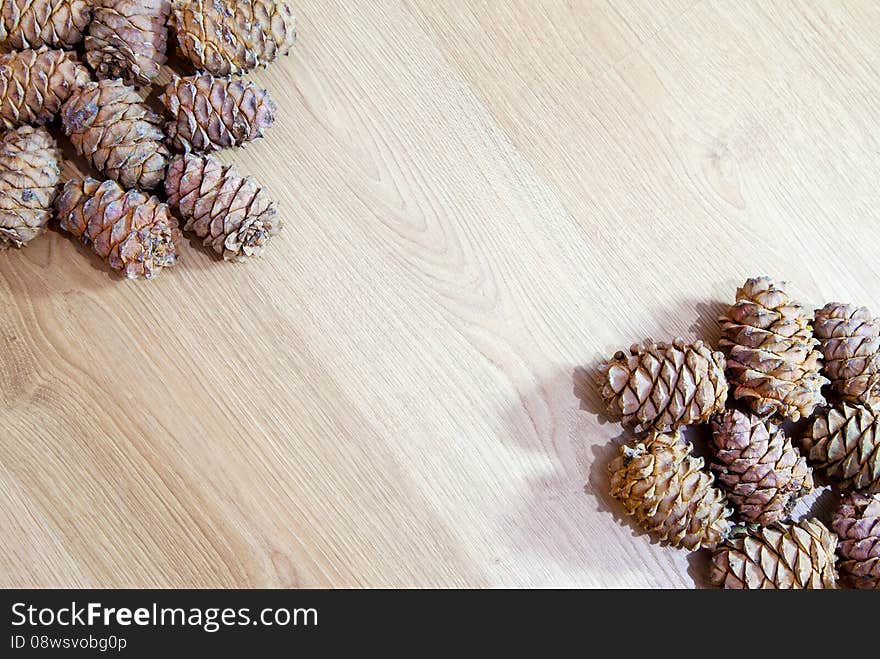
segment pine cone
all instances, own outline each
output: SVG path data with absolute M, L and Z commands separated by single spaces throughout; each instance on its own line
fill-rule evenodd
M 38 48 L 42 46 L 70 49 L 83 40 L 83 33 L 91 18 L 91 8 L 89 0 L 3 0 L 0 4 L 0 41 L 4 48 L 15 50 Z
M 866 496 L 855 492 L 844 496 L 833 518 L 832 527 L 840 539 L 838 569 L 842 579 L 847 585 L 860 589 L 880 589 L 880 495 Z
M 78 153 L 83 156 L 99 171 L 119 182 L 127 189 L 137 188 L 147 190 L 155 189 L 164 178 L 169 152 L 164 143 L 160 117 L 146 107 L 134 89 L 117 80 L 104 80 L 88 84 L 70 98 L 61 109 L 64 129 Z
M 169 168 L 166 184 L 169 205 L 186 221 L 184 230 L 193 232 L 227 260 L 244 260 L 248 257 L 261 255 L 270 238 L 280 231 L 282 223 L 277 217 L 277 207 L 262 187 L 251 178 L 240 176 L 233 165 L 225 165 L 212 157 L 185 155 L 174 159 Z
M 836 589 L 836 573 L 834 564 L 837 539 L 819 520 L 813 519 L 793 524 L 780 523 L 769 527 L 760 528 L 744 536 L 729 541 L 716 549 L 712 559 L 711 581 L 715 585 L 730 589 Z
M 741 521 L 768 526 L 786 517 L 797 498 L 810 492 L 813 487 L 812 473 L 805 460 L 782 431 L 756 416 L 749 416 L 731 409 L 713 421 L 713 444 L 716 460 L 711 466 L 721 487 L 726 493 Z
M 794 421 L 811 415 L 816 407 L 825 403 L 820 389 L 829 381 L 820 374 L 821 354 L 813 348 L 819 343 L 813 336 L 809 318 L 801 305 L 795 302 L 768 277 L 750 279 L 737 292 L 736 303 L 720 321 L 724 335 L 720 345 L 728 350 L 728 376 L 733 386 L 736 399 L 745 399 L 755 414 L 763 415 L 777 414 Z
M 730 530 L 729 511 L 721 491 L 713 485 L 713 478 L 702 470 L 705 461 L 692 455 L 691 446 L 682 439 L 679 433 L 665 434 L 654 432 L 643 442 L 633 448 L 621 447 L 621 453 L 611 464 L 611 495 L 622 502 L 628 513 L 634 516 L 643 528 L 669 544 L 691 550 L 701 547 L 711 548 L 726 538 Z
M 830 303 L 816 312 L 814 334 L 819 339 L 824 357 L 824 370 L 830 379 L 835 390 L 844 401 L 872 406 L 880 404 L 880 319 L 874 317 L 866 308 L 836 303 Z
M 167 86 L 161 99 L 172 119 L 167 125 L 166 131 L 175 148 L 187 152 L 191 151 L 202 152 L 242 145 L 262 137 L 265 130 L 274 123 L 275 104 L 269 97 L 268 92 L 249 82 L 245 83 L 227 78 L 216 78 L 207 74 L 183 78 L 175 77 Z
M 671 430 L 686 425 L 708 421 L 712 415 L 723 411 L 728 394 L 728 387 L 724 372 L 725 360 L 721 353 L 711 351 L 701 340 L 688 345 L 683 339 L 675 339 L 671 345 L 647 341 L 643 346 L 633 345 L 628 356 L 622 350 L 601 367 L 598 382 L 601 394 L 612 414 L 619 414 L 626 424 L 636 423 L 636 430 L 644 429 Z
M 149 197 L 138 191 L 126 191 L 115 181 L 102 182 L 89 178 L 71 180 L 66 183 L 56 204 L 61 227 L 86 243 L 115 270 L 121 271 L 130 279 L 145 278 L 152 279 L 160 274 L 162 268 L 173 266 L 178 258 L 175 242 L 179 238 L 178 223 L 169 213 L 167 206 L 154 197 Z
M 59 161 L 61 156 L 54 140 L 45 129 L 24 126 L 0 136 L 0 251 L 10 246 L 21 247 L 43 233 L 52 215 L 52 206 L 60 179 Z
M 171 0 L 96 0 L 93 20 L 89 29 L 89 36 L 85 37 L 86 61 L 96 72 L 99 79 L 120 78 L 127 84 L 147 85 L 159 74 L 160 68 L 166 61 L 168 33 L 167 23 L 171 9 Z
M 852 406 L 845 403 L 828 410 L 817 416 L 801 441 L 809 461 L 816 469 L 824 470 L 827 475 L 836 481 L 841 490 L 854 490 L 872 493 L 880 493 L 880 418 L 875 410 L 860 405 Z
M 197 69 L 218 76 L 241 74 L 274 61 L 278 56 L 288 54 L 296 38 L 296 22 L 292 10 L 286 1 L 275 0 L 174 0 L 171 21 L 176 30 L 179 50 Z
M 0 55 L 0 120 L 7 129 L 27 124 L 44 125 L 53 119 L 69 96 L 91 80 L 88 70 L 77 61 L 74 54 L 64 51 L 43 49 L 29 50 Z

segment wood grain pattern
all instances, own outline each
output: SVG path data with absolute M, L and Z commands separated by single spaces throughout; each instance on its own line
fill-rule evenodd
M 300 39 L 291 57 L 251 77 L 280 102 L 279 120 L 268 139 L 223 156 L 265 183 L 282 205 L 287 227 L 260 261 L 242 265 L 220 263 L 197 245 L 188 243 L 181 264 L 150 284 L 120 281 L 68 238 L 54 231 L 25 250 L 0 255 L 0 586 L 611 586 L 690 587 L 702 581 L 703 558 L 657 546 L 635 531 L 607 495 L 606 463 L 627 434 L 602 416 L 588 377 L 601 358 L 644 337 L 719 337 L 714 318 L 747 275 L 768 273 L 789 281 L 807 303 L 850 300 L 879 309 L 880 5 L 872 0 L 751 2 L 674 0 L 646 1 L 304 0 L 297 2 Z

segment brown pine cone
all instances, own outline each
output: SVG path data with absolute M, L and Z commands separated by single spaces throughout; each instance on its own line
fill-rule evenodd
M 810 492 L 813 487 L 812 472 L 805 460 L 784 433 L 759 417 L 747 415 L 735 410 L 730 410 L 713 420 L 713 445 L 716 460 L 711 466 L 721 487 L 726 493 L 741 521 L 768 526 L 786 517 L 797 498 Z
M 167 125 L 166 131 L 176 149 L 187 152 L 203 152 L 241 145 L 260 138 L 273 123 L 276 107 L 266 91 L 249 82 L 245 83 L 227 78 L 216 78 L 208 74 L 182 78 L 175 76 L 167 86 L 161 99 L 172 119 Z
M 24 126 L 0 136 L 0 251 L 10 246 L 21 247 L 43 233 L 52 215 L 52 205 L 55 198 L 60 178 L 59 164 L 61 155 L 55 141 L 45 129 Z
M 131 279 L 143 278 L 152 279 L 160 274 L 163 268 L 174 266 L 177 259 L 176 241 L 179 237 L 177 220 L 170 215 L 166 205 L 138 191 L 126 191 L 115 181 L 102 182 L 90 178 L 70 180 L 66 183 L 56 203 L 56 208 L 62 228 L 92 247 L 95 252 L 113 268 Z
M 671 344 L 647 342 L 642 346 L 632 345 L 629 356 L 621 351 L 601 367 L 598 382 L 601 395 L 612 413 L 621 416 L 625 424 L 635 424 L 635 430 L 645 429 L 670 430 L 686 425 L 708 421 L 712 415 L 723 411 L 728 394 L 728 387 L 724 372 L 725 360 L 721 353 L 711 351 L 701 340 L 690 344 L 679 338 Z
M 880 418 L 876 410 L 860 405 L 852 406 L 845 403 L 818 414 L 801 441 L 810 463 L 817 469 L 822 470 L 837 483 L 842 491 L 854 490 L 871 493 L 880 493 Z
M 226 260 L 244 260 L 248 257 L 261 255 L 270 239 L 280 231 L 282 224 L 277 215 L 277 207 L 263 188 L 250 177 L 241 177 L 233 165 L 225 165 L 211 156 L 184 155 L 175 158 L 169 168 L 166 184 L 169 205 L 185 220 L 185 231 L 192 231 Z
M 776 414 L 793 421 L 811 416 L 815 408 L 825 402 L 820 389 L 829 381 L 820 374 L 821 353 L 814 349 L 818 342 L 813 336 L 809 317 L 801 305 L 795 302 L 768 277 L 750 279 L 737 291 L 736 302 L 720 320 L 724 337 L 719 345 L 728 352 L 728 376 L 737 399 L 744 399 L 754 413 L 762 416 Z
M 176 30 L 179 52 L 199 70 L 218 76 L 241 74 L 274 61 L 278 56 L 288 54 L 296 38 L 296 21 L 289 3 L 279 0 L 174 0 L 171 21 Z
M 731 512 L 727 507 L 723 494 L 713 483 L 713 477 L 703 471 L 704 461 L 692 455 L 691 446 L 682 439 L 679 433 L 664 434 L 653 432 L 645 441 L 633 447 L 621 446 L 621 454 L 610 464 L 611 480 L 611 495 L 622 502 L 627 512 L 635 517 L 641 526 L 662 541 L 691 550 L 701 547 L 712 548 L 727 537 L 732 527 L 728 519 Z
M 62 120 L 64 128 L 77 152 L 84 157 L 99 171 L 119 182 L 127 189 L 135 188 L 149 190 L 156 188 L 164 178 L 169 152 L 164 143 L 164 134 L 161 129 L 162 119 L 144 105 L 141 98 L 132 87 L 125 86 L 120 80 L 104 80 L 88 84 L 72 95 L 62 108 Z
M 834 389 L 842 400 L 853 403 L 862 403 L 871 406 L 880 405 L 880 319 L 874 317 L 866 308 L 837 303 L 830 303 L 815 313 L 814 334 L 819 339 L 824 358 L 824 371 L 831 381 Z
M 148 85 L 159 73 L 161 65 L 166 62 L 168 32 L 167 23 L 171 9 L 171 0 L 96 0 L 93 20 L 89 28 L 89 36 L 85 37 L 86 61 L 95 71 L 99 79 L 118 78 L 131 85 Z
M 64 51 L 43 49 L 29 50 L 0 55 L 0 119 L 6 129 L 28 124 L 35 125 L 44 125 L 53 119 L 69 96 L 91 80 L 88 70 L 76 60 L 75 55 Z
M 832 521 L 832 527 L 840 539 L 838 569 L 842 580 L 845 584 L 858 589 L 880 589 L 880 495 L 868 496 L 851 492 L 843 497 Z
M 1 0 L 0 5 L 0 44 L 7 49 L 18 50 L 45 47 L 70 49 L 83 40 L 83 33 L 91 18 L 92 11 L 89 0 Z
M 837 539 L 819 520 L 813 519 L 793 524 L 780 523 L 752 531 L 745 536 L 729 540 L 715 550 L 712 561 L 711 580 L 713 584 L 729 589 L 835 589 L 837 577 L 834 564 Z

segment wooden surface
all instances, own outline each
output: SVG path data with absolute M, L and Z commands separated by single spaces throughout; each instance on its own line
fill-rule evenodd
M 603 417 L 588 378 L 600 359 L 645 337 L 719 337 L 714 318 L 746 276 L 767 273 L 784 280 L 811 306 L 837 298 L 880 308 L 878 273 L 880 233 L 880 4 L 872 0 L 789 2 L 486 0 L 301 0 L 299 42 L 290 58 L 252 77 L 279 100 L 279 119 L 268 139 L 225 157 L 262 181 L 280 201 L 287 226 L 260 262 L 224 264 L 187 241 L 181 264 L 153 282 L 125 282 L 57 231 L 19 252 L 0 253 L 0 586 L 603 586 L 692 587 L 701 582 L 705 558 L 657 546 L 636 532 L 606 495 L 608 461 L 627 434 Z

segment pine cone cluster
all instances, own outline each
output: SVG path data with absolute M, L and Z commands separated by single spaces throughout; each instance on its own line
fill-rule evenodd
M 628 353 L 619 352 L 600 366 L 595 384 L 610 413 L 642 436 L 627 444 L 610 465 L 610 492 L 641 527 L 661 541 L 677 547 L 713 549 L 711 582 L 726 588 L 837 588 L 839 567 L 842 585 L 858 588 L 880 588 L 880 321 L 865 308 L 830 302 L 811 315 L 768 277 L 750 278 L 737 292 L 735 303 L 720 317 L 722 354 L 701 341 L 635 344 Z M 814 471 L 844 496 L 830 527 L 818 519 L 791 520 L 797 501 L 814 490 Z M 681 436 L 686 427 L 711 426 L 709 470 Z
M 24 246 L 44 232 L 54 213 L 63 229 L 92 247 L 96 254 L 127 277 L 151 279 L 178 261 L 178 224 L 226 260 L 242 261 L 261 254 L 282 226 L 276 203 L 259 183 L 206 153 L 241 146 L 261 138 L 273 123 L 278 109 L 264 88 L 231 77 L 268 64 L 290 51 L 296 37 L 296 20 L 288 3 L 276 0 L 4 0 L 0 4 L 0 122 L 7 132 L 0 135 L 0 248 Z M 69 180 L 60 194 L 60 153 L 49 133 L 39 127 L 58 119 L 73 148 L 102 177 Z M 197 70 L 194 76 L 173 74 L 160 99 L 168 116 L 166 120 L 149 108 L 149 89 L 166 63 L 169 34 L 172 29 L 181 53 Z M 184 153 L 172 161 L 171 148 Z

